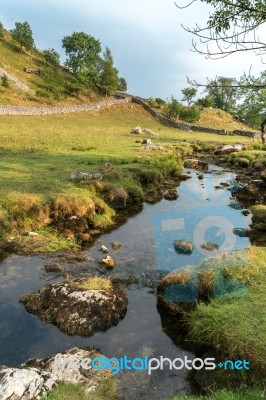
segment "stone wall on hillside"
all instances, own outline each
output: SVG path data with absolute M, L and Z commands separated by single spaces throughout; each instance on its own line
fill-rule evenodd
M 116 105 L 122 103 L 129 102 L 132 100 L 128 98 L 122 99 L 115 99 L 103 101 L 95 104 L 81 105 L 58 106 L 56 107 L 37 107 L 15 106 L 6 105 L 4 106 L 0 106 L 0 115 L 19 115 L 23 116 L 30 115 L 44 115 L 61 114 L 81 112 L 88 111 L 98 110 L 104 107 Z

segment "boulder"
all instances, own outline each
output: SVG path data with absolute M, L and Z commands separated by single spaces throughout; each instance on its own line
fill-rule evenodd
M 111 376 L 111 371 L 107 370 L 100 373 L 95 373 L 91 366 L 89 361 L 96 357 L 107 358 L 101 354 L 99 349 L 93 347 L 81 348 L 76 347 L 44 359 L 31 359 L 15 368 L 11 368 L 4 366 L 0 366 L 0 396 L 1 400 L 40 400 L 61 381 L 75 384 L 77 383 L 82 384 L 84 388 L 88 391 L 94 390 L 101 381 Z
M 186 159 L 184 162 L 184 167 L 189 168 L 195 169 L 199 169 L 203 171 L 207 171 L 208 169 L 208 163 L 204 161 L 197 159 Z
M 218 250 L 219 249 L 219 245 L 215 244 L 217 243 L 210 242 L 206 242 L 208 243 L 203 243 L 200 247 L 203 249 L 210 251 Z
M 115 265 L 115 261 L 112 257 L 108 255 L 106 258 L 102 259 L 102 263 L 106 265 L 105 266 L 109 269 L 113 269 Z
M 164 199 L 172 201 L 172 200 L 176 200 L 179 196 L 179 195 L 176 189 L 170 189 L 166 191 L 163 196 L 164 196 Z
M 68 282 L 64 282 L 47 285 L 37 291 L 23 295 L 20 300 L 28 311 L 39 316 L 45 322 L 49 322 L 58 326 L 60 330 L 70 335 L 90 336 L 99 331 L 105 331 L 119 322 L 125 315 L 127 308 L 127 295 L 121 290 L 119 286 L 113 284 L 109 279 L 101 278 L 84 278 L 86 279 L 74 280 L 69 279 Z
M 54 263 L 44 265 L 44 267 L 45 271 L 49 273 L 50 272 L 62 272 L 62 268 L 60 264 L 56 262 Z
M 9 368 L 4 366 L 0 366 L 0 396 L 1 400 L 39 400 L 49 392 L 58 383 L 58 379 L 55 375 L 45 371 L 40 370 L 36 368 Z
M 176 252 L 180 254 L 186 254 L 188 255 L 192 253 L 193 251 L 193 245 L 191 241 L 183 240 L 178 240 L 174 242 L 174 247 Z
M 145 128 L 143 132 L 144 133 L 149 135 L 158 136 L 158 134 L 157 134 L 153 131 L 150 129 Z
M 117 242 L 112 242 L 111 244 L 113 249 L 116 250 L 122 246 L 120 242 L 116 241 Z
M 214 154 L 217 155 L 225 155 L 230 154 L 234 152 L 239 152 L 245 149 L 245 145 L 241 144 L 236 144 L 234 145 L 226 145 L 221 147 L 214 151 Z
M 152 141 L 150 139 L 144 138 L 142 142 L 140 143 L 143 145 L 148 146 L 152 146 Z
M 249 229 L 245 228 L 234 228 L 233 230 L 233 234 L 239 237 L 248 237 Z
M 136 126 L 135 128 L 131 130 L 131 133 L 136 134 L 142 134 L 142 130 L 140 126 Z
M 108 253 L 109 250 L 108 249 L 105 245 L 103 245 L 99 248 L 99 252 L 100 251 L 103 253 Z

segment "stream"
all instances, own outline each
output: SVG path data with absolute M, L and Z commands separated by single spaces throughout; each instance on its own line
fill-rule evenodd
M 117 358 L 125 356 L 131 358 L 148 356 L 153 357 L 163 356 L 172 359 L 179 357 L 195 358 L 178 335 L 172 341 L 161 325 L 161 319 L 156 307 L 156 288 L 163 274 L 187 264 L 193 265 L 212 253 L 200 248 L 202 241 L 219 243 L 221 253 L 225 253 L 250 246 L 248 238 L 232 234 L 232 228 L 247 228 L 251 221 L 251 217 L 242 215 L 240 206 L 232 195 L 236 184 L 235 175 L 216 166 L 210 166 L 209 171 L 204 173 L 204 180 L 199 180 L 197 170 L 185 169 L 191 178 L 181 183 L 178 188 L 179 198 L 174 201 L 161 200 L 158 204 L 144 204 L 142 211 L 115 230 L 101 236 L 91 248 L 80 253 L 86 257 L 86 261 L 71 260 L 62 254 L 49 254 L 34 256 L 23 256 L 13 255 L 5 259 L 0 265 L 0 364 L 15 366 L 31 358 L 42 358 L 75 346 L 98 346 L 104 355 Z M 129 298 L 128 308 L 125 318 L 116 326 L 103 333 L 99 332 L 88 338 L 66 335 L 53 325 L 44 323 L 36 316 L 28 313 L 19 301 L 20 296 L 28 292 L 37 290 L 45 284 L 63 280 L 62 276 L 56 273 L 46 273 L 43 268 L 45 264 L 59 262 L 64 270 L 74 277 L 107 276 L 119 279 Z M 177 371 L 165 369 L 155 371 L 149 376 L 146 371 L 128 371 L 119 375 L 118 380 L 119 399 L 127 400 L 144 399 L 162 400 L 175 395 L 195 393 L 198 389 L 185 369 Z M 191 255 L 176 254 L 172 242 L 179 239 L 191 240 L 196 247 Z M 115 269 L 107 271 L 99 262 L 103 256 L 98 250 L 101 245 L 107 246 L 110 254 L 116 261 Z M 123 246 L 114 251 L 110 244 L 118 240 Z M 230 185 L 219 185 L 223 183 Z

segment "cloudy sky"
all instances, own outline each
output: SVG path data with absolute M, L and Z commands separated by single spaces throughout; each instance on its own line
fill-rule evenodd
M 64 53 L 61 46 L 62 37 L 82 30 L 100 40 L 103 50 L 106 45 L 111 49 L 116 66 L 123 77 L 128 81 L 128 92 L 144 97 L 160 97 L 165 99 L 173 94 L 178 100 L 182 98 L 181 89 L 188 86 L 186 76 L 201 82 L 206 81 L 206 77 L 213 78 L 220 75 L 230 77 L 239 77 L 252 66 L 252 73 L 256 75 L 266 67 L 261 63 L 260 58 L 247 53 L 238 54 L 222 60 L 208 60 L 196 53 L 190 52 L 192 36 L 181 28 L 181 23 L 192 28 L 197 23 L 203 27 L 209 13 L 209 8 L 201 2 L 197 2 L 187 9 L 179 10 L 175 5 L 173 0 L 26 0 L 1 0 L 0 11 L 0 20 L 7 29 L 13 29 L 16 21 L 28 21 L 32 29 L 36 45 L 39 49 L 54 48 L 62 55 L 64 61 Z M 183 0 L 175 0 L 180 4 L 184 5 L 189 1 Z

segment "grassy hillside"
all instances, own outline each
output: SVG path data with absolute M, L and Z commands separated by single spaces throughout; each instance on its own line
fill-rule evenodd
M 101 97 L 92 91 L 88 96 L 80 95 L 78 100 L 74 95 L 69 94 L 60 98 L 55 96 L 45 97 L 40 94 L 45 94 L 45 90 L 49 92 L 49 87 L 48 76 L 51 76 L 51 81 L 55 81 L 56 77 L 56 74 L 52 68 L 47 65 L 41 52 L 36 49 L 21 53 L 19 44 L 14 40 L 9 32 L 4 29 L 4 39 L 0 41 L 0 67 L 23 83 L 29 86 L 34 92 L 33 94 L 18 88 L 13 84 L 12 80 L 10 80 L 10 87 L 6 88 L 0 85 L 0 105 L 41 105 L 46 104 L 50 105 L 79 103 L 91 101 L 97 101 Z M 71 74 L 64 69 L 60 69 L 63 79 L 67 81 L 71 79 Z M 25 73 L 24 68 L 30 69 L 34 71 L 40 70 L 40 75 L 33 73 Z
M 111 225 L 114 213 L 105 202 L 107 196 L 112 197 L 114 188 L 122 188 L 133 202 L 139 201 L 156 197 L 164 176 L 180 173 L 182 155 L 193 151 L 187 140 L 200 140 L 203 147 L 223 142 L 229 143 L 235 141 L 235 137 L 190 132 L 180 131 L 162 125 L 139 106 L 130 104 L 125 104 L 96 111 L 84 113 L 46 116 L 0 116 L 0 150 L 1 156 L 0 199 L 0 224 L 2 224 L 2 234 L 15 234 L 24 230 L 32 230 L 45 226 L 49 221 L 48 216 L 51 212 L 51 208 L 61 209 L 61 217 L 80 214 L 81 205 L 87 204 L 87 208 L 82 208 L 84 215 L 93 204 L 96 209 L 102 209 L 102 213 L 91 216 L 91 223 L 95 228 Z M 104 162 L 111 162 L 115 168 L 104 172 L 103 188 L 93 185 L 83 186 L 77 182 L 69 181 L 70 174 L 75 171 L 95 173 L 103 173 L 102 167 Z M 144 150 L 140 144 L 142 138 L 129 132 L 137 125 L 154 130 L 159 136 L 152 139 L 154 143 L 163 146 L 164 152 Z M 238 140 L 245 142 L 245 138 L 239 137 Z

